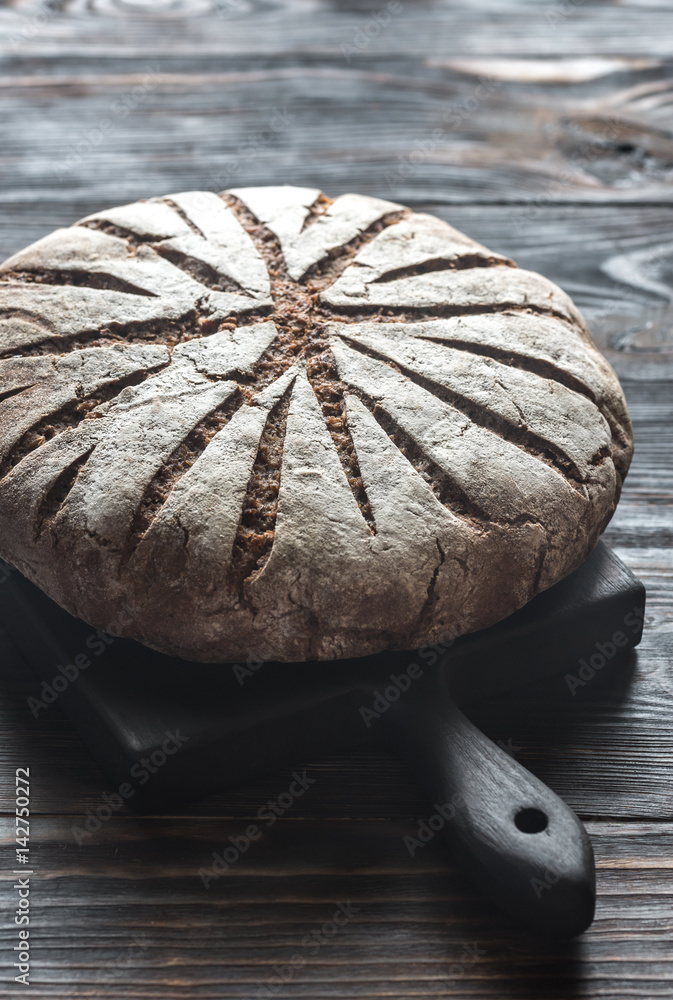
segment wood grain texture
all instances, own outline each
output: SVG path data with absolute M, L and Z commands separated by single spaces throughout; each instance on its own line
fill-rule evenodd
M 501 923 L 448 863 L 439 845 L 431 841 L 421 855 L 411 859 L 401 840 L 414 826 L 397 820 L 287 821 L 280 823 L 225 875 L 205 889 L 197 872 L 242 826 L 227 820 L 146 820 L 141 824 L 111 819 L 98 837 L 80 848 L 72 845 L 69 820 L 51 818 L 38 821 L 35 833 L 40 838 L 41 896 L 34 934 L 39 946 L 38 985 L 32 991 L 39 997 L 122 996 L 136 998 L 194 995 L 207 998 L 264 996 L 263 986 L 286 997 L 490 997 L 568 999 L 581 981 L 585 997 L 624 997 L 625 968 L 634 970 L 628 996 L 669 997 L 673 978 L 669 918 L 673 885 L 670 857 L 673 835 L 671 824 L 634 823 L 617 832 L 613 824 L 589 823 L 597 855 L 599 907 L 594 926 L 580 943 L 535 944 Z M 311 935 L 332 918 L 340 902 L 351 909 L 353 918 L 318 947 Z M 304 960 L 280 992 L 273 989 L 279 966 L 286 968 L 298 955 Z
M 320 187 L 333 197 L 349 189 L 415 206 L 421 199 L 457 204 L 465 201 L 518 202 L 532 210 L 549 203 L 671 204 L 673 141 L 670 134 L 671 62 L 654 69 L 625 69 L 579 84 L 528 82 L 488 77 L 482 64 L 459 71 L 402 53 L 394 66 L 373 70 L 370 64 L 337 56 L 313 66 L 287 67 L 300 56 L 286 56 L 279 67 L 268 57 L 243 58 L 239 71 L 221 72 L 222 63 L 189 74 L 170 53 L 156 52 L 109 61 L 100 54 L 101 78 L 83 63 L 91 44 L 84 38 L 69 75 L 46 72 L 35 78 L 6 73 L 0 80 L 6 122 L 22 121 L 21 131 L 9 136 L 4 152 L 6 168 L 16 174 L 15 196 L 71 202 L 73 197 L 90 199 L 99 207 L 110 199 L 109 172 L 114 170 L 116 203 L 161 191 L 266 184 L 270 174 L 300 186 Z M 56 70 L 52 57 L 34 55 L 47 70 Z M 358 30 L 358 19 L 340 29 L 345 38 Z
M 648 588 L 645 637 L 634 658 L 613 663 L 573 695 L 562 676 L 536 690 L 480 706 L 474 718 L 587 818 L 597 855 L 599 906 L 595 924 L 579 942 L 563 945 L 530 942 L 513 930 L 476 895 L 435 840 L 411 859 L 402 839 L 430 809 L 402 764 L 377 752 L 345 754 L 304 765 L 316 783 L 228 872 L 205 890 L 196 872 L 292 780 L 286 771 L 180 810 L 175 816 L 139 817 L 120 811 L 78 847 L 72 832 L 111 790 L 55 704 L 34 719 L 25 699 L 39 688 L 1 635 L 3 741 L 0 753 L 3 864 L 11 870 L 10 780 L 17 766 L 32 767 L 36 880 L 32 997 L 161 997 L 416 998 L 673 998 L 671 719 L 673 712 L 673 337 L 673 218 L 672 5 L 658 0 L 410 2 L 377 34 L 367 0 L 277 0 L 161 0 L 161 4 L 104 0 L 67 0 L 42 8 L 28 0 L 0 5 L 2 168 L 0 258 L 99 208 L 166 191 L 287 182 L 389 198 L 438 215 L 476 239 L 558 282 L 575 299 L 624 385 L 636 432 L 635 460 L 606 539 Z M 301 941 L 350 899 L 360 910 L 316 955 Z M 296 953 L 306 962 L 280 990 L 272 977 Z M 0 929 L 4 955 L 14 942 L 6 919 Z M 1 982 L 0 995 L 16 995 L 12 983 Z M 3 879 L 3 903 L 14 902 Z

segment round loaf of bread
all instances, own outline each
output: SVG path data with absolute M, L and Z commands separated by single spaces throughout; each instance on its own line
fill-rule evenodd
M 567 295 L 551 282 L 480 245 L 438 219 L 380 199 L 349 194 L 330 200 L 318 190 L 287 186 L 181 193 L 98 212 L 12 256 L 0 269 L 0 553 L 68 611 L 98 628 L 129 636 L 167 653 L 202 661 L 334 659 L 438 643 L 497 622 L 569 573 L 586 558 L 614 511 L 633 448 L 630 423 L 619 381 L 592 343 L 583 319 Z

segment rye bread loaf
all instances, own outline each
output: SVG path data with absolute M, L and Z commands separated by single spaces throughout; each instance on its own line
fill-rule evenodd
M 202 661 L 332 659 L 433 643 L 493 624 L 569 573 L 586 558 L 614 511 L 632 449 L 630 422 L 618 380 L 593 344 L 581 315 L 563 290 L 437 220 L 383 200 L 350 194 L 331 200 L 312 188 L 269 187 L 176 194 L 96 213 L 12 256 L 0 269 L 0 553 L 71 613 L 102 629 L 112 628 L 167 653 Z

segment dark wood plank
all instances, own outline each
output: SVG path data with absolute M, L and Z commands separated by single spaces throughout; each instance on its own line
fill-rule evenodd
M 377 33 L 368 0 L 173 0 L 164 4 L 100 0 L 54 0 L 48 13 L 32 0 L 11 0 L 0 5 L 2 167 L 0 258 L 101 206 L 171 190 L 259 183 L 317 184 L 333 194 L 353 189 L 399 200 L 436 214 L 566 287 L 586 314 L 598 343 L 624 381 L 638 445 L 622 501 L 605 537 L 649 589 L 645 638 L 633 662 L 608 666 L 573 696 L 565 679 L 480 706 L 477 721 L 587 817 L 598 859 L 599 905 L 596 922 L 580 943 L 560 945 L 531 942 L 503 922 L 461 878 L 436 840 L 411 859 L 402 840 L 429 808 L 405 767 L 382 753 L 343 754 L 306 765 L 316 782 L 298 808 L 279 820 L 226 875 L 205 889 L 196 872 L 290 781 L 286 771 L 180 810 L 175 817 L 136 817 L 122 810 L 78 846 L 73 831 L 111 790 L 55 704 L 34 719 L 25 700 L 36 685 L 1 634 L 0 805 L 4 871 L 11 870 L 11 782 L 16 766 L 30 765 L 34 784 L 34 997 L 313 997 L 607 998 L 673 997 L 671 724 L 673 704 L 673 448 L 673 306 L 672 4 L 649 0 L 527 0 L 408 3 Z M 360 909 L 351 922 L 313 955 L 301 942 L 350 898 Z M 298 952 L 307 961 L 280 990 L 272 976 Z M 0 940 L 6 950 L 15 943 L 10 923 L 1 921 Z M 11 910 L 11 880 L 2 879 L 0 894 Z M 477 960 L 464 956 L 476 944 Z
M 514 83 L 445 69 L 420 69 L 416 60 L 389 74 L 347 66 L 254 70 L 207 75 L 176 72 L 150 54 L 141 66 L 104 71 L 99 81 L 88 74 L 28 79 L 5 75 L 2 88 L 5 121 L 22 123 L 4 149 L 6 169 L 14 174 L 13 194 L 30 199 L 121 201 L 165 191 L 281 182 L 319 186 L 336 195 L 348 187 L 414 204 L 439 197 L 443 202 L 510 201 L 529 205 L 529 214 L 548 203 L 671 203 L 672 142 L 666 119 L 671 98 L 671 65 L 620 74 L 611 84 L 621 99 L 610 102 L 602 80 L 576 85 Z M 662 104 L 645 115 L 637 112 L 648 100 Z
M 673 68 L 666 40 L 673 12 L 665 8 L 629 10 L 620 4 L 559 1 L 547 8 L 528 3 L 506 5 L 433 3 L 402 5 L 384 29 L 353 55 L 342 49 L 376 22 L 362 5 L 311 4 L 290 0 L 262 8 L 243 0 L 222 0 L 218 14 L 202 15 L 210 0 L 193 0 L 201 16 L 114 16 L 115 0 L 98 0 L 86 15 L 72 2 L 31 29 L 30 12 L 0 7 L 0 36 L 7 50 L 0 82 L 6 138 L 2 157 L 10 182 L 0 194 L 4 204 L 18 199 L 105 204 L 172 190 L 277 182 L 317 185 L 336 195 L 348 188 L 410 202 L 516 201 L 534 215 L 541 206 L 558 203 L 671 203 L 673 152 L 670 115 Z M 647 60 L 635 55 L 656 26 L 657 43 L 650 41 Z M 626 43 L 625 25 L 638 25 Z M 582 47 L 596 33 L 589 56 Z M 619 38 L 619 56 L 611 54 Z
M 107 56 L 112 47 L 122 55 L 144 55 L 153 49 L 190 59 L 197 52 L 219 60 L 254 56 L 321 62 L 331 58 L 343 59 L 341 44 L 353 44 L 356 31 L 364 29 L 377 7 L 368 0 L 314 2 L 286 0 L 272 4 L 241 0 L 180 0 L 159 3 L 147 0 L 127 4 L 119 0 L 60 0 L 52 5 L 54 16 L 35 21 L 36 0 L 11 0 L 2 7 L 2 22 L 7 32 L 20 34 L 27 20 L 37 27 L 34 35 L 29 31 L 19 54 L 79 56 L 85 46 L 92 55 Z M 429 57 L 504 56 L 640 57 L 669 57 L 673 10 L 670 3 L 609 0 L 591 0 L 565 4 L 560 0 L 541 5 L 532 0 L 510 0 L 502 5 L 494 0 L 435 0 L 427 4 L 404 3 L 388 28 L 373 37 L 371 46 L 362 48 L 359 57 L 378 60 L 407 53 L 411 44 Z M 256 30 L 249 28 L 255 18 Z
M 673 956 L 670 951 L 673 829 L 670 824 L 589 824 L 598 859 L 599 905 L 596 921 L 580 944 L 531 942 L 492 913 L 452 867 L 434 840 L 412 859 L 402 839 L 416 828 L 414 821 L 352 821 L 328 823 L 299 818 L 281 819 L 224 874 L 205 887 L 197 872 L 245 828 L 242 820 L 109 820 L 102 830 L 80 847 L 73 843 L 68 818 L 36 821 L 40 850 L 33 884 L 37 903 L 33 939 L 36 976 L 30 992 L 36 998 L 101 995 L 135 998 L 196 996 L 208 998 L 274 996 L 274 977 L 298 955 L 305 959 L 281 990 L 287 998 L 370 997 L 462 997 L 563 998 L 574 997 L 578 980 L 592 998 L 670 997 L 673 986 Z M 331 920 L 340 902 L 352 910 L 343 927 L 317 947 L 304 940 Z M 6 947 L 12 940 L 6 929 L 0 936 Z

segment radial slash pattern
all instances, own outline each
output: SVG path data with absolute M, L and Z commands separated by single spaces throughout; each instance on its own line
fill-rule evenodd
M 434 642 L 496 622 L 569 572 L 588 554 L 614 510 L 631 455 L 630 423 L 618 381 L 594 347 L 578 310 L 559 288 L 433 218 L 378 199 L 350 194 L 331 200 L 316 189 L 280 187 L 180 193 L 96 213 L 14 255 L 0 267 L 0 552 L 71 612 L 104 629 L 122 621 L 125 633 L 165 651 L 201 660 L 335 658 Z

